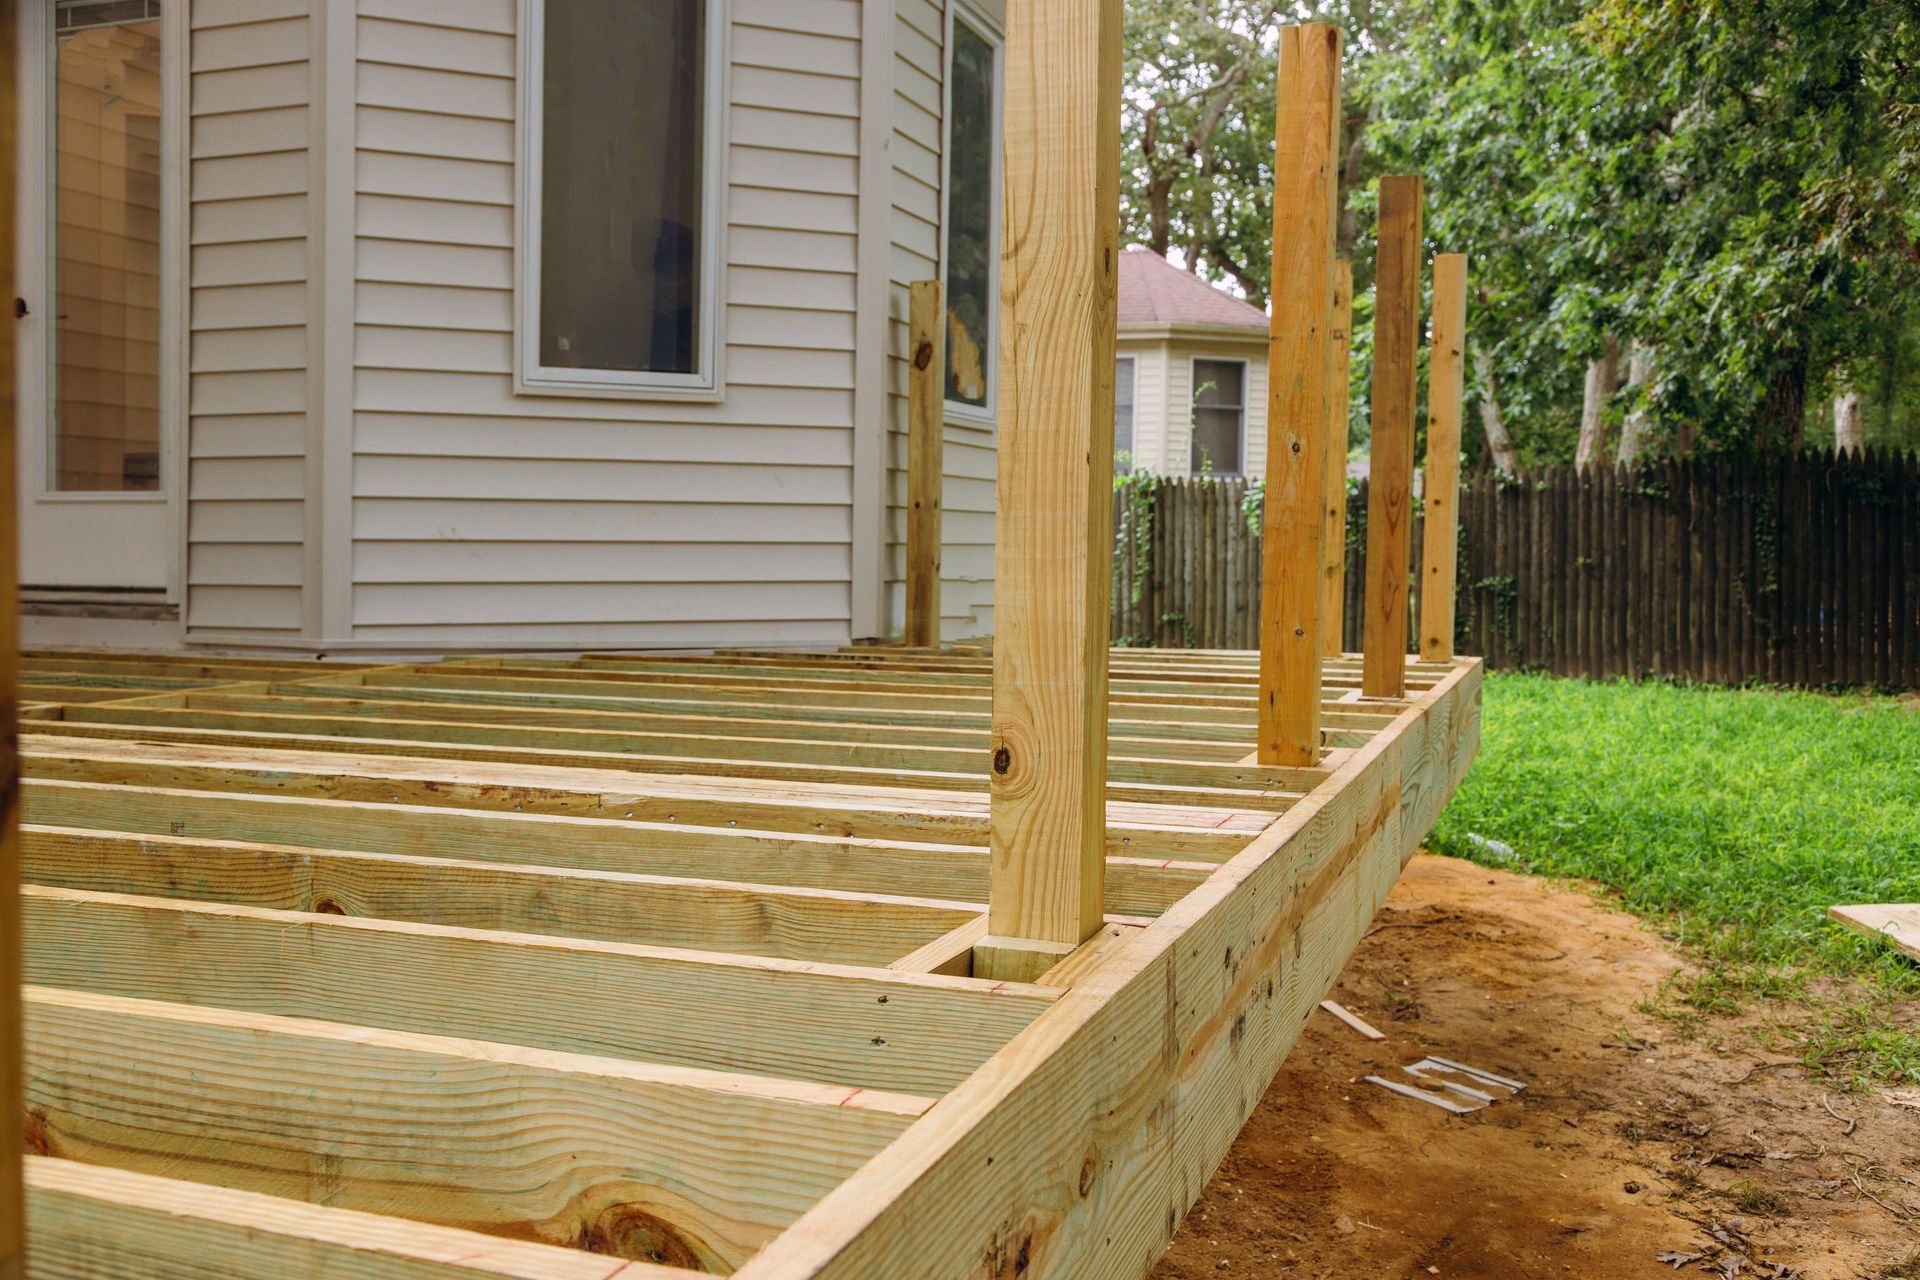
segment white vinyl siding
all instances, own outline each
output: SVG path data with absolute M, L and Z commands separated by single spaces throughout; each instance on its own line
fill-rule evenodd
M 888 529 L 885 566 L 888 629 L 897 634 L 904 618 L 908 309 L 908 285 L 915 280 L 941 278 L 946 40 L 949 0 L 896 0 L 892 152 L 889 338 Z M 983 636 L 993 630 L 995 438 L 991 423 L 950 419 L 945 423 L 942 507 L 942 635 L 949 639 Z M 981 6 L 987 17 L 998 19 L 997 6 Z
M 1164 342 L 1141 342 L 1121 335 L 1117 349 L 1117 360 L 1132 363 L 1131 376 L 1134 395 L 1132 469 L 1167 475 L 1165 445 L 1167 432 L 1166 381 L 1166 346 Z M 1123 362 L 1118 369 L 1118 377 L 1128 377 L 1126 366 Z
M 1219 340 L 1182 334 L 1172 340 L 1121 337 L 1121 352 L 1141 357 L 1136 432 L 1141 464 L 1165 476 L 1192 475 L 1191 409 L 1193 392 L 1193 366 L 1195 359 L 1246 361 L 1243 474 L 1254 479 L 1264 475 L 1266 452 L 1267 372 L 1264 334 L 1248 338 L 1228 329 Z M 1216 463 L 1216 473 L 1226 470 Z
M 306 0 L 197 0 L 190 9 L 189 412 L 187 478 L 188 503 L 185 620 L 188 631 L 275 637 L 301 630 L 304 573 L 307 413 L 307 272 L 309 217 L 309 18 Z
M 1114 460 L 1116 473 L 1127 473 L 1136 469 L 1135 452 L 1135 432 L 1138 415 L 1136 405 L 1138 357 L 1128 354 L 1116 355 L 1115 393 Z
M 849 636 L 860 5 L 857 0 L 809 0 L 802 23 L 783 0 L 731 0 L 726 210 L 722 281 L 725 391 L 718 403 L 664 403 L 515 394 L 513 390 L 514 0 L 478 0 L 425 7 L 412 0 L 362 0 L 359 29 L 353 499 L 353 637 L 360 640 L 665 645 L 838 643 Z

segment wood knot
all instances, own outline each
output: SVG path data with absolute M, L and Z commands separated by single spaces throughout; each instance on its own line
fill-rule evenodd
M 912 361 L 916 370 L 924 371 L 930 366 L 934 352 L 932 341 L 923 341 L 915 349 Z
M 329 897 L 324 897 L 314 902 L 312 910 L 317 913 L 343 916 L 347 914 L 344 908 L 335 900 Z
M 50 1157 L 59 1155 L 45 1113 L 35 1110 L 28 1110 L 24 1117 L 23 1133 L 25 1150 L 39 1156 Z
M 996 774 L 1005 776 L 1009 771 L 1011 766 L 1011 753 L 1005 745 L 995 748 L 993 755 L 993 769 Z
M 635 1204 L 613 1204 L 602 1209 L 588 1222 L 582 1225 L 578 1239 L 578 1247 L 592 1253 L 694 1270 L 705 1269 L 706 1261 L 698 1247 L 669 1222 Z
M 1083 1161 L 1078 1180 L 1078 1189 L 1080 1196 L 1084 1198 L 1089 1195 L 1094 1183 L 1098 1166 L 1096 1156 L 1090 1152 Z

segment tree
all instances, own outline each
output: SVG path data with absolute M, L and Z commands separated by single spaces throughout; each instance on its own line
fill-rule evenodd
M 1692 441 L 1798 443 L 1812 410 L 1812 388 L 1832 382 L 1852 347 L 1902 306 L 1920 275 L 1913 190 L 1920 175 L 1920 121 L 1909 99 L 1920 81 L 1920 11 L 1896 0 L 1424 0 L 1412 9 L 1400 56 L 1373 67 L 1374 145 L 1383 164 L 1425 171 L 1433 194 L 1429 222 L 1438 241 L 1473 254 L 1485 304 L 1475 312 L 1475 339 L 1490 342 L 1518 436 L 1553 438 L 1573 402 L 1568 371 L 1586 367 L 1598 399 L 1609 399 L 1602 362 L 1611 340 L 1659 349 L 1641 384 L 1621 393 L 1636 414 L 1623 451 L 1684 447 Z M 1594 397 L 1579 397 L 1589 435 L 1605 423 Z
M 1920 6 L 1904 0 L 1353 0 L 1134 0 L 1129 4 L 1123 214 L 1127 235 L 1264 304 L 1269 264 L 1274 22 L 1322 18 L 1345 25 L 1348 53 L 1340 242 L 1355 260 L 1355 359 L 1370 354 L 1372 180 L 1383 172 L 1421 172 L 1428 180 L 1427 232 L 1433 249 L 1469 253 L 1474 284 L 1469 329 L 1481 431 L 1471 446 L 1499 454 L 1501 465 L 1605 456 L 1604 438 L 1617 421 L 1629 454 L 1750 443 L 1787 445 L 1830 437 L 1832 398 L 1857 388 L 1866 437 L 1891 443 L 1920 436 L 1920 200 Z M 1364 427 L 1365 368 L 1354 376 L 1356 421 Z M 1620 375 L 1634 350 L 1643 352 L 1637 381 Z
M 1395 11 L 1393 4 L 1354 0 L 1318 5 L 1289 0 L 1129 0 L 1126 22 L 1122 216 L 1124 235 L 1164 256 L 1178 256 L 1194 273 L 1233 286 L 1257 306 L 1266 303 L 1271 269 L 1271 206 L 1278 26 L 1283 23 L 1332 20 L 1347 32 L 1347 78 L 1382 47 L 1381 22 Z M 1343 172 L 1351 185 L 1359 183 L 1366 112 L 1356 105 L 1346 113 L 1348 152 Z M 1354 213 L 1344 210 L 1340 225 L 1343 244 L 1351 245 L 1358 231 Z

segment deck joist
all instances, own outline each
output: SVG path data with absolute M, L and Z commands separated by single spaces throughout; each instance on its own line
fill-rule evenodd
M 154 655 L 30 653 L 21 670 L 29 1218 L 33 1273 L 74 1277 L 141 1274 L 648 1280 L 711 1272 L 758 1280 L 846 1277 L 1119 1277 L 1144 1275 L 1203 1186 L 1478 748 L 1479 663 L 1409 663 L 1405 699 L 1363 700 L 1352 655 L 1326 664 L 1324 761 L 1309 768 L 1254 765 L 1256 655 L 1115 650 L 1111 662 L 1106 928 L 1036 983 L 975 980 L 969 960 L 986 927 L 990 660 L 980 652 L 863 648 L 838 653 L 488 657 L 386 666 Z

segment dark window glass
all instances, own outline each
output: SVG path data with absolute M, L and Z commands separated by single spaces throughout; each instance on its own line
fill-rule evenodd
M 1133 456 L 1135 419 L 1136 357 L 1126 356 L 1116 358 L 1114 445 L 1116 472 L 1132 471 L 1136 464 Z
M 1194 360 L 1194 384 L 1191 470 L 1196 474 L 1241 475 L 1245 411 L 1245 363 L 1241 361 Z
M 993 225 L 996 215 L 994 157 L 994 46 L 962 22 L 953 26 L 948 145 L 949 181 L 947 216 L 947 400 L 984 408 L 989 398 L 989 373 L 994 361 Z
M 49 222 L 50 280 L 53 292 L 53 407 L 48 480 L 58 492 L 155 492 L 160 483 L 161 131 L 162 23 L 152 0 L 55 5 L 51 135 L 53 188 Z
M 705 235 L 705 26 L 702 0 L 553 0 L 545 6 L 542 144 L 539 351 L 544 367 L 692 375 L 700 369 L 701 267 Z

